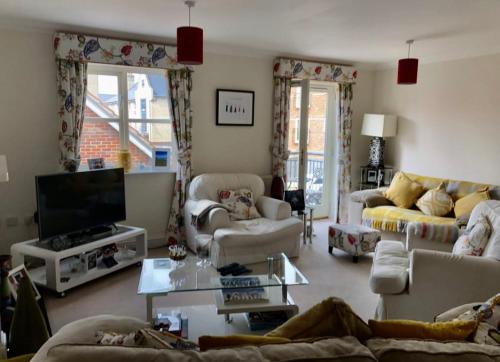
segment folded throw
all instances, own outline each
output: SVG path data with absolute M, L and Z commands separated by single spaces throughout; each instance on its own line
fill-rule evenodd
M 210 200 L 199 200 L 194 208 L 191 212 L 191 224 L 199 230 L 202 228 L 206 221 L 210 212 L 215 209 L 221 208 L 229 211 L 228 207 L 220 203 Z

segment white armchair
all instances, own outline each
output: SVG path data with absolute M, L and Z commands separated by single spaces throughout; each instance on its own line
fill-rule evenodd
M 211 248 L 211 261 L 214 266 L 219 267 L 234 262 L 247 264 L 264 261 L 266 256 L 283 252 L 289 257 L 298 257 L 300 248 L 300 234 L 303 230 L 301 221 L 291 216 L 291 208 L 289 203 L 264 196 L 264 182 L 259 176 L 250 174 L 203 174 L 194 178 L 190 184 L 188 199 L 185 205 L 185 216 L 188 247 L 192 250 L 196 250 L 196 235 L 201 234 L 208 234 L 213 235 L 213 242 Z M 217 208 L 210 211 L 206 220 L 200 229 L 191 224 L 191 214 L 201 200 L 209 200 L 214 203 L 218 202 L 218 190 L 234 190 L 248 187 L 252 191 L 256 206 L 262 217 L 250 220 L 231 221 L 227 209 Z

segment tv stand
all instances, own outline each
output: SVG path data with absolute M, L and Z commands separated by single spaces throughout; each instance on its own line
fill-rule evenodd
M 128 266 L 142 263 L 143 259 L 147 257 L 147 234 L 146 229 L 122 225 L 114 225 L 115 230 L 110 229 L 105 233 L 100 233 L 92 235 L 87 234 L 76 242 L 68 237 L 64 240 L 58 239 L 40 241 L 36 239 L 18 243 L 11 245 L 11 251 L 14 267 L 25 263 L 33 281 L 37 284 L 52 290 L 64 296 L 67 290 Z M 80 260 L 91 253 L 111 244 L 116 244 L 119 250 L 115 255 L 117 264 L 108 268 L 99 259 L 95 268 L 86 269 Z M 54 243 L 67 243 L 61 248 L 54 248 Z

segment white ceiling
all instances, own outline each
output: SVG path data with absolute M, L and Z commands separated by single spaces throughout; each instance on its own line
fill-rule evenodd
M 412 38 L 416 40 L 411 54 L 419 57 L 422 62 L 430 62 L 463 58 L 500 52 L 500 1 L 492 0 L 198 0 L 192 12 L 192 25 L 204 27 L 206 51 L 251 55 L 293 55 L 311 58 L 380 65 L 394 64 L 398 58 L 406 56 L 406 40 Z M 187 23 L 187 9 L 181 0 L 0 0 L 0 25 L 35 28 L 96 32 L 114 35 L 122 33 L 144 39 L 174 41 L 176 28 Z

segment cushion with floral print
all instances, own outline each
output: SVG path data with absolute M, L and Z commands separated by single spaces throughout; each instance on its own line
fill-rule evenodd
M 242 189 L 238 190 L 220 190 L 218 193 L 219 197 L 219 201 L 228 208 L 231 219 L 236 220 L 247 220 L 251 219 L 260 218 L 261 216 L 257 210 L 255 203 L 253 199 L 253 194 L 251 190 L 247 189 Z
M 466 255 L 481 256 L 488 242 L 491 232 L 491 226 L 488 220 L 483 216 L 481 216 L 476 223 L 467 229 L 466 230 L 463 235 L 460 236 L 455 243 L 452 253 L 458 255 Z
M 499 293 L 484 303 L 466 306 L 466 310 L 456 317 L 454 320 L 466 320 L 468 321 L 473 320 L 477 322 L 477 328 L 473 339 L 475 343 L 500 346 L 500 293 Z

